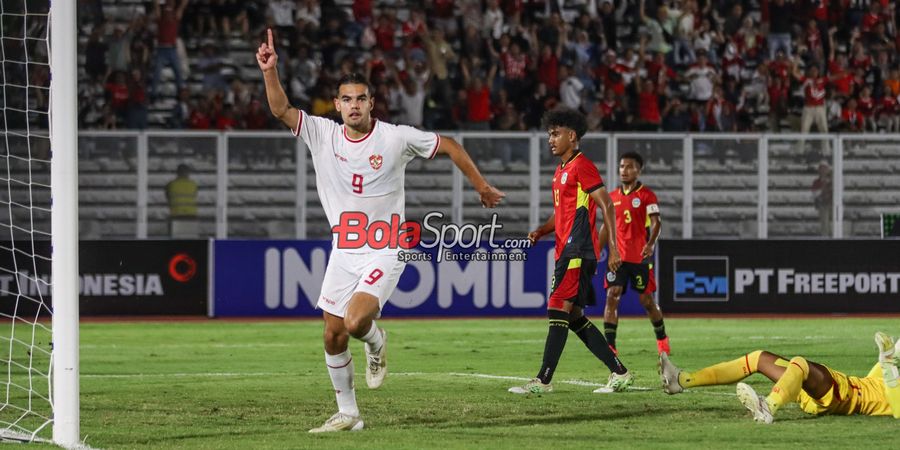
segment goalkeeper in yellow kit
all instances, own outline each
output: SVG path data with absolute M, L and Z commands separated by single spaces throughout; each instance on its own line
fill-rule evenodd
M 736 383 L 757 372 L 766 376 L 776 384 L 767 396 L 760 396 L 746 383 L 737 383 L 737 395 L 742 404 L 752 412 L 754 420 L 764 423 L 772 423 L 774 414 L 785 404 L 797 401 L 804 412 L 814 415 L 849 415 L 853 414 L 872 415 L 891 415 L 895 418 L 900 418 L 900 376 L 897 369 L 900 358 L 900 344 L 884 333 L 878 332 L 874 338 L 879 350 L 879 360 L 865 377 L 850 376 L 801 357 L 786 359 L 770 352 L 758 350 L 731 361 L 721 363 L 693 372 L 681 371 L 668 358 L 667 354 L 660 355 L 660 374 L 664 392 L 677 395 L 685 388 Z

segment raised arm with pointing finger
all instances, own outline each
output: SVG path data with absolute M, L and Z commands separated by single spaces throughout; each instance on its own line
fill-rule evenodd
M 273 33 L 270 28 L 267 32 L 267 41 L 260 44 L 256 57 L 259 66 L 263 73 L 267 98 L 272 114 L 286 125 L 293 128 L 298 123 L 300 111 L 290 105 L 286 94 L 284 90 L 279 77 L 277 68 L 278 56 L 275 50 Z
M 258 64 L 263 73 L 267 98 L 272 114 L 293 130 L 300 135 L 301 111 L 290 105 L 286 94 L 281 84 L 277 69 L 278 56 L 276 52 L 272 30 L 267 30 L 267 42 L 261 43 L 256 56 Z M 369 119 L 374 99 L 368 90 L 368 82 L 361 76 L 355 81 L 341 84 L 338 89 L 352 85 L 362 89 L 359 93 L 340 93 L 334 100 L 337 111 L 341 113 L 346 133 L 351 140 L 363 138 L 373 131 L 375 121 Z M 479 194 L 481 202 L 484 207 L 492 208 L 498 205 L 505 194 L 487 182 L 463 147 L 452 138 L 445 136 L 439 136 L 434 150 L 431 155 L 446 154 L 468 179 Z
M 373 389 L 381 386 L 387 374 L 386 355 L 386 332 L 374 323 L 384 305 L 394 292 L 407 260 L 399 256 L 409 242 L 400 242 L 401 231 L 395 240 L 376 238 L 376 226 L 405 222 L 405 196 L 404 173 L 408 164 L 415 158 L 429 159 L 445 153 L 476 188 L 485 207 L 496 207 L 504 195 L 485 180 L 465 150 L 453 139 L 407 126 L 381 122 L 371 116 L 375 101 L 367 79 L 359 73 L 346 73 L 337 83 L 334 105 L 341 118 L 341 123 L 315 116 L 291 106 L 279 79 L 273 32 L 269 29 L 266 42 L 260 44 L 256 57 L 264 78 L 267 97 L 272 114 L 286 125 L 307 145 L 315 172 L 317 193 L 332 231 L 332 248 L 316 307 L 323 311 L 325 360 L 337 400 L 338 412 L 310 432 L 358 431 L 364 428 L 354 389 L 354 370 L 348 342 L 350 336 L 365 342 L 366 385 Z M 352 222 L 367 231 L 360 233 L 347 230 Z

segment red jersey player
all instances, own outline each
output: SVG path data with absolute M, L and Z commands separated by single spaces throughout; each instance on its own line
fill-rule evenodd
M 627 152 L 620 157 L 619 173 L 622 186 L 610 193 L 616 213 L 616 232 L 613 237 L 617 242 L 622 261 L 621 267 L 617 270 L 610 269 L 605 278 L 607 297 L 604 319 L 604 329 L 607 340 L 614 350 L 618 321 L 618 305 L 621 297 L 630 282 L 632 288 L 639 293 L 640 302 L 647 312 L 656 334 L 658 353 L 670 353 L 669 341 L 666 333 L 662 314 L 653 297 L 656 287 L 651 258 L 661 229 L 661 223 L 657 198 L 653 191 L 638 180 L 643 166 L 643 158 L 636 152 Z M 604 226 L 600 233 L 601 249 L 609 240 L 609 234 Z
M 566 342 L 569 330 L 574 331 L 593 354 L 609 368 L 611 373 L 607 384 L 593 392 L 606 393 L 624 391 L 633 381 L 633 376 L 617 358 L 601 333 L 583 313 L 583 307 L 597 303 L 591 280 L 596 271 L 600 248 L 595 223 L 597 205 L 601 205 L 605 224 L 614 230 L 615 214 L 611 201 L 596 167 L 577 147 L 587 128 L 585 117 L 574 110 L 559 109 L 548 112 L 543 119 L 549 135 L 549 149 L 561 162 L 553 178 L 552 188 L 554 215 L 527 237 L 533 241 L 554 231 L 556 238 L 555 256 L 556 264 L 548 306 L 549 329 L 541 368 L 537 376 L 523 386 L 510 388 L 510 392 L 520 394 L 552 392 L 551 380 Z M 616 271 L 621 261 L 614 243 L 610 249 L 609 268 Z

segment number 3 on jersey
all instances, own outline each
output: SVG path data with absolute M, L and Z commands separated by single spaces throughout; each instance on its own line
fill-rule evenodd
M 363 193 L 363 176 L 359 174 L 353 174 L 351 184 L 353 188 L 353 192 L 359 194 Z

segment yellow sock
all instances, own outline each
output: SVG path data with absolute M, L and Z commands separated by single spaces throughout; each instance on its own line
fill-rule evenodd
M 795 357 L 790 360 L 784 373 L 772 389 L 771 393 L 767 396 L 766 400 L 770 409 L 773 414 L 782 406 L 788 403 L 796 401 L 802 388 L 803 382 L 807 379 L 809 372 L 809 367 L 807 361 L 801 357 Z
M 881 369 L 883 377 L 885 393 L 892 410 L 892 414 L 894 418 L 900 419 L 900 375 L 896 364 L 892 361 L 886 361 L 875 365 Z M 870 373 L 875 372 L 875 367 Z
M 730 361 L 721 363 L 693 372 L 682 371 L 679 375 L 679 384 L 686 388 L 700 386 L 730 384 L 737 382 L 756 372 L 759 358 L 761 351 L 755 351 L 740 358 Z

